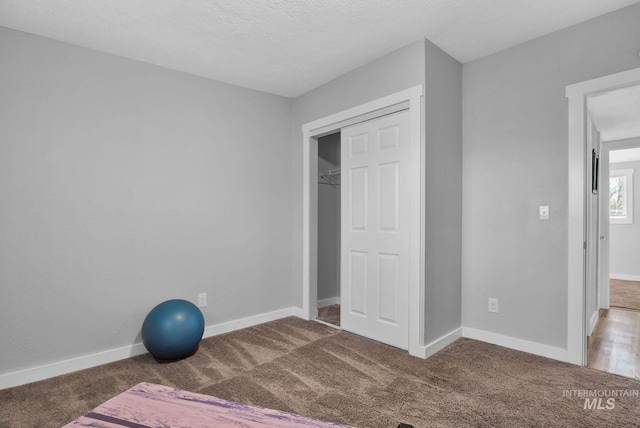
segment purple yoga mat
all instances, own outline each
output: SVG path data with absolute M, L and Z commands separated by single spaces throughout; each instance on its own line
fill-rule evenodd
M 293 414 L 270 409 L 251 406 L 205 395 L 193 393 L 150 383 L 141 383 L 107 401 L 93 410 L 68 424 L 64 427 L 117 428 L 121 427 L 140 428 L 170 427 L 174 428 L 247 427 L 315 427 L 322 428 L 346 426 L 316 420 Z

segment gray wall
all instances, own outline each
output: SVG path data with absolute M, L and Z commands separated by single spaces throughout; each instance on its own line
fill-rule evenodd
M 610 170 L 613 171 L 619 169 L 634 169 L 633 180 L 633 224 L 610 224 L 610 277 L 617 278 L 616 274 L 627 277 L 631 276 L 640 279 L 640 162 L 610 163 Z
M 208 292 L 209 307 L 203 309 L 207 326 L 292 306 L 291 287 L 292 269 L 291 100 L 220 83 L 6 29 L 0 28 L 0 301 L 1 374 L 133 344 L 140 341 L 139 332 L 143 318 L 152 307 L 165 299 L 180 298 L 195 301 L 198 292 Z
M 568 123 L 565 86 L 604 75 L 640 67 L 640 4 L 638 4 L 463 65 L 463 200 L 462 313 L 464 326 L 558 347 L 565 347 L 567 338 L 567 222 L 568 175 L 567 171 Z M 500 314 L 490 314 L 487 310 L 487 297 L 500 298 Z M 551 221 L 543 222 L 537 220 L 538 205 L 549 205 Z
M 462 166 L 462 65 L 429 41 L 425 41 L 425 145 L 426 149 L 425 166 L 426 223 L 425 238 L 426 263 L 425 272 L 425 340 L 427 344 L 456 329 L 461 326 L 461 268 Z
M 341 196 L 340 187 L 329 185 L 318 185 L 318 247 L 317 256 L 318 260 L 317 267 L 317 299 L 339 298 L 340 294 L 340 200 Z M 318 173 L 320 177 L 326 170 L 340 168 L 340 133 L 335 133 L 318 139 Z M 338 176 L 338 183 L 341 176 Z

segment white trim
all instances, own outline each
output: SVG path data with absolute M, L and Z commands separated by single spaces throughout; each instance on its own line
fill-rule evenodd
M 303 233 L 302 264 L 302 304 L 303 318 L 310 320 L 317 318 L 317 198 L 317 185 L 314 180 L 317 175 L 317 139 L 310 137 L 310 131 L 303 126 L 303 219 L 302 223 Z
M 569 85 L 566 88 L 566 96 L 570 98 L 611 90 L 636 84 L 640 81 L 640 68 L 637 68 L 625 71 Z
M 598 253 L 598 285 L 597 289 L 598 295 L 598 309 L 609 309 L 610 303 L 610 240 L 609 203 L 608 198 L 609 192 L 602 191 L 598 193 L 599 214 Z M 609 166 L 610 152 L 608 143 L 602 143 L 600 150 L 600 165 L 601 177 L 606 177 L 609 173 Z
M 336 122 L 332 122 L 327 125 L 312 129 L 315 138 L 317 138 L 337 132 L 336 123 L 339 123 L 341 129 L 343 128 L 354 125 L 383 116 L 395 113 L 400 111 L 409 109 L 410 105 L 408 101 L 405 101 L 397 104 L 391 105 L 343 120 Z M 331 115 L 327 119 L 332 120 L 335 115 Z M 309 123 L 313 126 L 314 123 L 319 121 Z
M 147 351 L 141 342 L 131 345 L 92 354 L 69 359 L 49 364 L 0 375 L 0 389 L 3 389 L 37 381 L 105 364 L 146 353 Z
M 613 177 L 624 177 L 624 187 L 623 185 L 624 197 L 623 201 L 624 209 L 624 216 L 615 216 L 609 215 L 610 224 L 633 224 L 633 220 L 634 204 L 633 199 L 634 191 L 633 187 L 634 181 L 634 168 L 630 168 L 618 169 L 610 168 L 609 173 L 609 180 Z
M 203 338 L 210 337 L 238 330 L 250 327 L 290 316 L 295 316 L 295 308 L 287 308 L 256 315 L 244 318 L 210 326 L 205 328 Z
M 317 317 L 317 263 L 316 259 L 317 227 L 317 186 L 314 181 L 317 174 L 317 137 L 338 129 L 347 121 L 351 122 L 355 118 L 373 118 L 377 113 L 389 114 L 395 106 L 404 107 L 408 101 L 410 114 L 410 148 L 411 152 L 410 175 L 411 187 L 410 228 L 412 229 L 410 247 L 409 314 L 409 354 L 421 356 L 424 339 L 423 335 L 424 323 L 424 242 L 422 238 L 424 230 L 424 179 L 424 155 L 425 151 L 422 98 L 423 85 L 413 87 L 302 125 L 303 141 L 303 218 L 302 225 L 303 241 L 302 274 L 303 318 L 310 320 Z
M 337 125 L 341 127 L 350 125 L 391 113 L 413 107 L 411 102 L 414 97 L 422 97 L 422 85 L 418 85 L 411 88 L 353 107 L 319 119 L 306 123 L 302 125 L 302 133 L 308 133 L 313 137 L 320 135 L 325 135 L 339 129 L 332 126 Z
M 0 390 L 65 374 L 101 365 L 147 353 L 146 349 L 142 343 L 135 344 L 53 363 L 0 375 Z M 272 321 L 290 316 L 300 316 L 300 309 L 292 307 L 232 321 L 206 327 L 202 338 L 209 337 Z
M 587 157 L 586 148 L 586 105 L 587 95 L 633 84 L 640 82 L 640 68 L 614 74 L 567 86 L 566 89 L 569 105 L 568 173 L 568 214 L 567 218 L 568 230 L 568 252 L 567 265 L 568 269 L 567 338 L 566 361 L 581 365 L 586 365 L 585 286 L 584 274 L 586 265 L 584 249 L 586 220 L 585 210 L 586 204 L 586 161 Z
M 468 338 L 529 353 L 537 355 L 562 361 L 568 361 L 568 351 L 562 348 L 555 347 L 539 343 L 502 335 L 482 330 L 466 327 L 462 327 L 462 337 Z
M 610 273 L 609 277 L 611 278 L 609 279 L 615 279 L 631 281 L 640 281 L 640 276 L 636 275 L 628 275 L 624 274 Z
M 291 315 L 300 318 L 305 319 L 304 313 L 302 309 L 301 308 L 293 307 L 291 309 L 292 312 Z
M 592 336 L 591 335 L 599 318 L 599 308 L 592 313 L 592 314 L 590 318 L 589 331 L 588 329 L 589 333 L 588 336 Z
M 457 340 L 462 337 L 462 326 L 445 335 L 435 340 L 430 343 L 419 348 L 420 352 L 412 355 L 425 359 L 430 357 L 447 346 L 451 344 Z
M 567 225 L 568 229 L 567 288 L 567 351 L 569 355 L 568 361 L 580 365 L 585 365 L 586 359 L 584 354 L 586 333 L 585 328 L 585 274 L 584 270 L 585 242 L 585 226 L 586 216 L 585 209 L 586 163 L 585 98 L 569 97 L 569 133 L 568 168 L 568 206 Z
M 313 321 L 324 325 L 338 330 L 342 330 L 342 328 L 341 327 L 324 321 L 319 319 L 314 319 Z
M 340 303 L 340 297 L 332 297 L 330 298 L 323 299 L 317 301 L 317 307 L 320 308 L 333 305 L 339 305 Z

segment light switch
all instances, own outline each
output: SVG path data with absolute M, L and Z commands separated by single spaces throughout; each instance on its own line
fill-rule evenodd
M 549 220 L 549 206 L 539 206 L 539 220 Z

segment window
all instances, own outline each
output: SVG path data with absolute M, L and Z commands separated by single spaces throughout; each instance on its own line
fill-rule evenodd
M 633 169 L 622 169 L 620 170 L 611 170 L 609 182 L 609 211 L 610 223 L 615 224 L 633 224 Z

